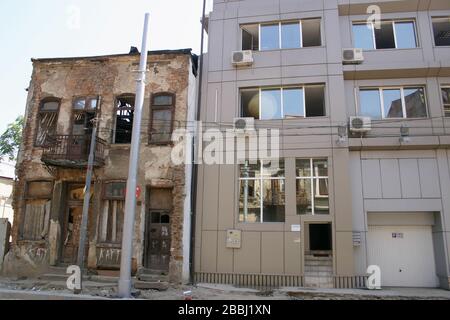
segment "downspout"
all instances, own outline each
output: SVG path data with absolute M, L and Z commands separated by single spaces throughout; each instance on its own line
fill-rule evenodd
M 198 164 L 196 163 L 195 144 L 196 139 L 194 136 L 192 147 L 192 177 L 191 200 L 191 229 L 190 258 L 190 280 L 191 284 L 195 284 L 195 241 L 196 219 L 197 202 Z M 200 115 L 201 110 L 202 90 L 203 69 L 204 43 L 204 35 L 206 12 L 206 0 L 203 0 L 202 22 L 201 31 L 201 45 L 199 58 L 198 81 L 197 106 L 196 114 L 195 116 L 196 122 L 199 122 L 201 118 Z

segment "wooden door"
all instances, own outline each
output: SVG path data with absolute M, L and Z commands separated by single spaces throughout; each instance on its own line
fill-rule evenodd
M 170 254 L 171 241 L 170 218 L 170 214 L 168 211 L 158 210 L 150 210 L 147 215 L 146 221 L 146 225 L 145 268 L 166 272 L 169 270 Z

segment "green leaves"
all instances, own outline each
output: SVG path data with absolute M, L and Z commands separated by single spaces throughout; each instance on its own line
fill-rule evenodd
M 0 158 L 8 157 L 10 161 L 11 160 L 16 160 L 17 154 L 22 138 L 22 132 L 24 121 L 23 116 L 19 116 L 13 123 L 10 123 L 5 131 L 0 137 Z

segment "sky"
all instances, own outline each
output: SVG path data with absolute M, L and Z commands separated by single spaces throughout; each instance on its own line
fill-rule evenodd
M 88 56 L 128 53 L 131 46 L 140 48 L 145 11 L 150 13 L 149 42 L 149 50 L 192 48 L 195 54 L 200 52 L 201 18 L 203 0 L 31 0 L 0 0 L 0 91 L 3 101 L 1 105 L 0 134 L 4 132 L 8 124 L 15 120 L 18 115 L 24 114 L 27 95 L 26 89 L 30 83 L 32 69 L 31 58 L 42 58 Z M 212 0 L 207 0 L 207 12 L 212 11 Z

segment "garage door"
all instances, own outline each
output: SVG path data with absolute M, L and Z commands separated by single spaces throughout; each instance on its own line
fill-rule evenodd
M 413 287 L 434 287 L 438 286 L 438 280 L 435 271 L 435 263 L 432 238 L 432 231 L 431 226 L 369 226 L 368 241 L 368 265 L 378 265 L 381 269 L 381 281 L 382 286 Z

